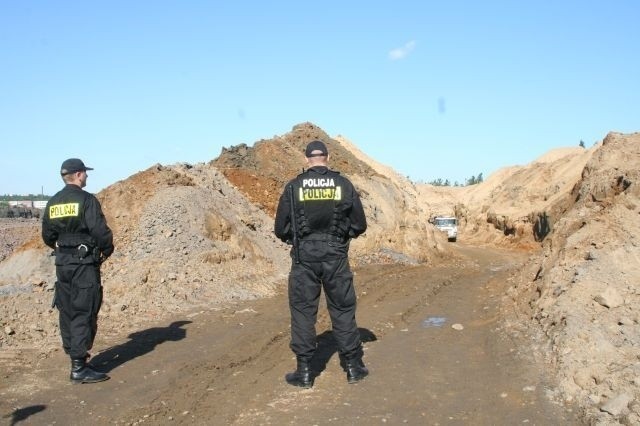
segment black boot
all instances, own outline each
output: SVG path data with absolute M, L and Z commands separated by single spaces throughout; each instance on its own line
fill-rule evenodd
M 288 384 L 305 388 L 312 388 L 314 380 L 314 376 L 310 366 L 310 362 L 306 360 L 298 358 L 297 361 L 297 367 L 296 371 L 286 374 L 285 379 Z
M 109 379 L 109 376 L 103 373 L 93 370 L 86 362 L 86 358 L 77 358 L 71 360 L 71 367 L 70 380 L 74 383 L 94 383 L 104 381 Z
M 346 362 L 346 366 L 347 380 L 349 384 L 355 383 L 365 378 L 369 373 L 368 369 L 365 367 L 361 357 L 355 357 L 357 358 L 347 359 Z

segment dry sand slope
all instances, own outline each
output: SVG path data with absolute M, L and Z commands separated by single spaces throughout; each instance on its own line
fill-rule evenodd
M 640 134 L 610 134 L 592 149 L 570 148 L 555 150 L 525 166 L 511 166 L 491 175 L 481 184 L 459 189 L 415 184 L 369 158 L 343 136 L 332 138 L 312 123 L 301 123 L 284 135 L 226 149 L 208 164 L 155 165 L 98 193 L 115 235 L 117 252 L 104 268 L 105 306 L 101 316 L 101 332 L 106 337 L 136 331 L 144 324 L 201 307 L 224 307 L 235 301 L 258 299 L 278 293 L 289 267 L 288 248 L 272 236 L 272 214 L 282 186 L 303 166 L 302 149 L 310 139 L 322 138 L 329 144 L 333 167 L 351 178 L 362 195 L 370 226 L 366 236 L 353 242 L 353 266 L 392 263 L 434 265 L 458 258 L 444 238 L 426 222 L 436 213 L 455 213 L 460 221 L 460 241 L 465 244 L 501 247 L 528 253 L 529 259 L 503 299 L 503 314 L 511 332 L 528 336 L 532 351 L 558 376 L 553 397 L 579 404 L 588 420 L 603 424 L 640 423 L 640 380 L 638 323 L 640 316 L 638 289 L 640 266 L 638 255 Z M 59 345 L 55 314 L 49 307 L 53 270 L 49 253 L 35 237 L 0 263 L 0 298 L 0 351 L 6 353 L 23 348 L 36 348 L 43 358 Z

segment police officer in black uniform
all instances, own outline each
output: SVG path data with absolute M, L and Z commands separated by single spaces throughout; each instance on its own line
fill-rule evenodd
M 49 200 L 44 213 L 42 227 L 42 237 L 45 244 L 55 250 L 55 261 L 57 278 L 53 303 L 59 309 L 59 323 L 64 351 L 71 357 L 71 367 L 70 380 L 74 383 L 92 383 L 109 379 L 106 374 L 96 371 L 87 363 L 88 351 L 92 347 L 97 330 L 97 318 L 102 302 L 102 291 L 100 271 L 100 264 L 114 251 L 112 232 L 107 224 L 99 202 L 95 196 L 83 190 L 86 185 L 87 170 L 94 170 L 85 166 L 81 159 L 71 158 L 63 162 L 60 171 L 65 187 Z
M 327 167 L 328 151 L 324 142 L 315 140 L 308 144 L 305 151 L 309 168 L 287 184 L 279 200 L 275 220 L 274 230 L 277 237 L 286 242 L 293 243 L 291 253 L 293 261 L 289 277 L 288 291 L 291 316 L 291 339 L 290 346 L 297 358 L 297 367 L 295 371 L 286 375 L 285 379 L 289 384 L 306 388 L 312 387 L 315 376 L 309 365 L 316 348 L 316 331 L 315 326 L 321 291 L 323 287 L 340 356 L 347 374 L 347 383 L 355 383 L 367 376 L 368 372 L 362 361 L 362 346 L 355 318 L 356 308 L 356 296 L 353 284 L 353 275 L 349 266 L 348 253 L 350 240 L 364 233 L 367 227 L 366 218 L 359 196 L 351 182 L 345 177 Z

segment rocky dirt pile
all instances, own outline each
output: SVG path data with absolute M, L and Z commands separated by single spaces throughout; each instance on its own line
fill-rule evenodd
M 311 123 L 302 123 L 293 127 L 290 133 L 270 139 L 263 139 L 257 142 L 251 148 L 244 144 L 223 149 L 219 157 L 209 163 L 220 170 L 231 182 L 254 202 L 273 215 L 282 189 L 287 182 L 301 172 L 306 165 L 304 150 L 307 144 L 313 140 L 324 140 L 331 155 L 331 167 L 350 177 L 355 176 L 372 177 L 377 173 L 367 162 L 351 153 L 336 140 L 330 137 L 321 129 Z
M 588 150 L 580 147 L 555 149 L 527 165 L 507 167 L 496 172 L 480 185 L 475 185 L 461 188 L 457 198 L 459 203 L 453 208 L 465 227 L 466 239 L 478 244 L 488 243 L 535 250 L 553 227 L 553 222 L 561 217 L 572 204 L 571 191 L 579 180 L 586 163 L 599 147 L 595 147 Z
M 111 186 L 98 195 L 114 233 L 116 252 L 103 266 L 103 280 L 105 295 L 100 324 L 102 332 L 120 332 L 126 328 L 135 329 L 140 324 L 153 319 L 159 319 L 172 312 L 183 312 L 201 306 L 213 306 L 234 300 L 259 298 L 273 294 L 276 285 L 282 282 L 288 271 L 288 248 L 272 235 L 272 219 L 238 192 L 215 168 L 201 164 L 195 166 L 181 165 L 166 167 L 158 165 Z M 0 304 L 0 324 L 6 331 L 0 335 L 0 343 L 5 347 L 28 347 L 34 345 L 45 351 L 59 345 L 56 313 L 50 307 L 55 272 L 49 250 L 37 241 L 33 241 L 0 265 L 0 281 L 4 288 L 18 283 L 34 287 L 32 292 L 15 292 L 11 295 L 12 303 Z
M 303 123 L 293 127 L 292 131 L 284 135 L 259 141 L 252 147 L 242 145 L 223 150 L 222 154 L 210 163 L 217 168 L 241 191 L 272 215 L 275 210 L 280 194 L 286 183 L 300 173 L 305 166 L 304 149 L 309 141 L 316 139 L 324 140 L 329 150 L 331 168 L 342 173 L 351 179 L 360 194 L 367 217 L 369 227 L 365 237 L 352 241 L 352 258 L 356 264 L 361 261 L 374 262 L 401 259 L 410 263 L 433 261 L 448 254 L 446 239 L 428 223 L 429 205 L 420 199 L 416 186 L 389 168 L 380 164 L 369 158 L 344 137 L 332 138 L 312 123 Z
M 14 219 L 0 218 L 0 263 L 4 260 L 17 249 L 27 242 L 36 238 L 40 230 L 37 225 L 40 223 L 37 219 Z
M 560 395 L 568 400 L 573 400 L 585 408 L 589 418 L 596 424 L 640 424 L 640 289 L 637 285 L 640 281 L 640 133 L 626 136 L 612 133 L 594 151 L 568 196 L 571 203 L 553 225 L 553 232 L 543 241 L 543 254 L 534 260 L 510 293 L 525 321 L 533 320 L 545 335 L 540 350 L 557 371 Z
M 427 186 L 420 189 L 427 199 L 443 195 L 441 208 L 450 209 L 460 218 L 462 239 L 475 244 L 493 244 L 531 252 L 530 265 L 515 278 L 506 300 L 505 309 L 512 308 L 511 326 L 514 331 L 528 334 L 539 356 L 545 359 L 558 376 L 559 386 L 555 396 L 583 407 L 585 416 L 595 424 L 640 424 L 640 289 L 640 258 L 638 249 L 640 230 L 640 133 L 628 135 L 611 133 L 600 143 L 588 150 L 579 147 L 554 150 L 526 166 L 505 168 L 492 175 L 482 184 L 448 191 Z

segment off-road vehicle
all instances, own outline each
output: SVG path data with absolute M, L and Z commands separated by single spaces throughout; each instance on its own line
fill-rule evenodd
M 457 241 L 457 218 L 452 216 L 437 216 L 432 220 L 435 227 L 442 231 L 447 233 L 448 241 L 453 242 Z

